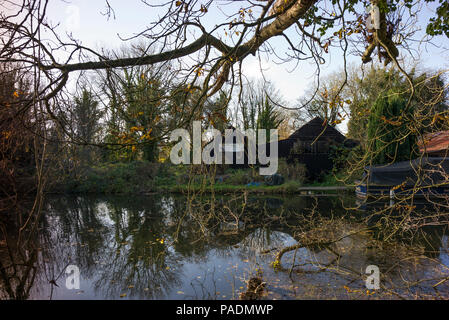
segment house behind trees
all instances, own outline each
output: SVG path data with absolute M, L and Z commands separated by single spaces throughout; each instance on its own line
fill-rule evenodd
M 358 145 L 357 141 L 347 138 L 336 129 L 319 117 L 316 117 L 302 126 L 286 139 L 279 141 L 278 147 L 279 157 L 286 159 L 288 163 L 296 162 L 305 164 L 309 178 L 314 179 L 318 177 L 323 173 L 330 171 L 333 167 L 332 150 L 332 146 L 339 147 L 345 147 L 352 148 Z
M 334 146 L 339 147 L 353 148 L 359 144 L 357 141 L 347 138 L 336 129 L 319 117 L 316 117 L 302 126 L 287 138 L 278 141 L 278 157 L 284 159 L 291 164 L 296 162 L 304 164 L 307 170 L 307 175 L 309 179 L 317 179 L 320 175 L 329 171 L 333 168 L 334 164 L 332 156 Z M 246 136 L 244 137 L 243 144 L 233 137 L 231 144 L 226 144 L 225 134 L 222 137 L 222 152 L 232 152 L 233 165 L 229 165 L 234 168 L 245 168 L 249 166 L 248 159 L 248 140 Z M 243 151 L 242 163 L 237 164 L 238 153 Z M 267 155 L 270 156 L 270 142 L 265 145 Z M 238 130 L 230 125 L 229 129 L 233 130 L 233 136 Z M 210 155 L 214 156 L 213 150 Z M 262 147 L 259 144 L 257 148 Z

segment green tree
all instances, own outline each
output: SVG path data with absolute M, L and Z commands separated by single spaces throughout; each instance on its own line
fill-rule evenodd
M 74 98 L 74 104 L 72 116 L 72 126 L 76 140 L 79 141 L 80 145 L 76 147 L 76 153 L 80 158 L 81 161 L 91 163 L 94 156 L 94 148 L 90 145 L 97 142 L 98 135 L 101 130 L 100 120 L 104 114 L 99 108 L 99 104 L 91 92 L 85 88 L 83 88 L 80 96 Z
M 379 97 L 387 94 L 390 89 L 405 94 L 410 94 L 410 85 L 402 73 L 395 68 L 388 68 L 377 66 L 373 66 L 364 71 L 356 67 L 350 67 L 347 71 L 347 79 L 346 84 L 340 92 L 339 89 L 342 85 L 345 78 L 345 72 L 341 71 L 331 75 L 321 82 L 320 88 L 312 101 L 306 105 L 307 114 L 312 117 L 317 116 L 327 119 L 331 125 L 335 125 L 344 116 L 349 114 L 348 129 L 348 137 L 359 140 L 364 146 L 367 140 L 367 127 L 372 107 Z M 419 72 L 417 66 L 408 72 L 413 82 L 415 90 L 414 96 L 411 102 L 419 128 L 421 133 L 441 130 L 445 129 L 443 121 L 434 121 L 435 114 L 439 120 L 448 110 L 447 98 L 448 89 L 440 72 L 433 71 Z M 309 91 L 308 96 L 312 95 L 314 91 Z M 303 116 L 302 111 L 298 116 Z
M 371 67 L 366 73 L 362 74 L 358 71 L 352 70 L 348 80 L 348 84 L 343 93 L 344 99 L 349 101 L 350 118 L 348 124 L 348 136 L 365 144 L 367 137 L 367 128 L 372 108 L 380 96 L 386 95 L 388 91 L 394 89 L 398 91 L 406 89 L 405 79 L 403 79 L 399 71 L 395 69 L 388 69 L 381 67 Z
M 277 129 L 280 124 L 284 121 L 284 116 L 277 105 L 282 105 L 282 99 L 279 93 L 274 87 L 272 83 L 268 82 L 254 84 L 251 80 L 244 88 L 244 93 L 242 101 L 240 103 L 240 109 L 242 117 L 242 121 L 243 129 L 267 129 L 267 136 L 268 138 L 269 129 Z
M 406 108 L 408 100 L 391 91 L 386 95 L 379 97 L 374 104 L 368 122 L 368 142 L 366 151 L 370 160 L 370 164 L 385 164 L 412 159 L 417 156 L 416 136 L 412 131 L 411 126 L 413 115 L 413 111 L 411 107 Z
M 277 129 L 284 119 L 283 118 L 280 113 L 277 109 L 275 105 L 270 101 L 268 95 L 265 95 L 265 98 L 261 102 L 258 112 L 257 125 L 257 129 L 266 129 L 266 137 L 269 137 L 269 133 L 270 129 Z
M 137 72 L 131 72 L 125 70 L 122 86 L 124 102 L 126 106 L 125 118 L 126 120 L 126 129 L 134 142 L 138 142 L 138 148 L 142 153 L 142 159 L 153 162 L 158 160 L 158 147 L 157 140 L 153 139 L 151 135 L 159 135 L 161 128 L 159 121 L 161 120 L 161 101 L 164 91 L 161 81 L 152 75 L 150 70 L 140 74 Z M 130 151 L 134 154 L 134 148 Z M 136 158 L 132 154 L 130 158 Z

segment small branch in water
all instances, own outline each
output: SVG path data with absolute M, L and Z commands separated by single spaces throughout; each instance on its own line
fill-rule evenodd
M 273 248 L 260 251 L 260 254 L 267 254 L 273 251 L 279 249 L 276 247 Z

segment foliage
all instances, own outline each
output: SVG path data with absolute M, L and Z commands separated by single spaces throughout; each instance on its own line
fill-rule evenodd
M 363 166 L 357 164 L 363 163 L 363 159 L 365 152 L 360 144 L 353 148 L 348 148 L 344 146 L 336 146 L 334 145 L 330 147 L 330 156 L 333 161 L 333 166 L 332 171 L 323 178 L 323 183 L 331 185 L 339 184 L 343 182 L 346 183 L 351 183 L 355 180 L 361 177 L 363 170 Z
M 88 144 L 92 144 L 98 141 L 98 136 L 101 130 L 100 120 L 104 113 L 98 108 L 98 102 L 93 95 L 93 93 L 85 88 L 83 88 L 80 96 L 75 97 L 74 100 L 73 112 L 71 121 L 72 125 L 71 127 L 74 132 L 74 138 L 82 144 L 74 147 L 77 148 L 75 152 L 81 161 L 85 161 L 89 164 L 92 160 L 92 156 L 94 149 Z
M 129 154 L 129 159 L 135 159 L 139 150 L 142 152 L 142 159 L 148 161 L 156 161 L 158 158 L 158 152 L 156 140 L 152 139 L 152 135 L 157 134 L 160 117 L 160 113 L 161 97 L 164 93 L 161 80 L 151 75 L 151 70 L 147 70 L 141 74 L 136 70 L 125 70 L 122 85 L 122 96 L 124 107 L 125 130 L 121 136 L 130 143 L 137 144 L 137 146 L 131 146 Z
M 250 81 L 245 87 L 245 97 L 240 103 L 243 129 L 277 129 L 278 127 L 284 120 L 283 116 L 278 107 L 282 102 L 282 100 L 278 93 L 270 82 L 256 84 Z M 267 137 L 269 137 L 269 132 L 267 132 Z
M 341 122 L 346 114 L 350 114 L 348 125 L 348 137 L 358 140 L 365 146 L 368 121 L 372 107 L 378 97 L 386 94 L 390 90 L 410 94 L 410 85 L 402 73 L 394 68 L 388 69 L 372 65 L 367 71 L 362 73 L 357 67 L 349 68 L 346 86 L 338 93 L 338 89 L 343 83 L 345 76 L 344 71 L 333 74 L 323 81 L 315 99 L 307 106 L 307 110 L 310 115 L 320 114 L 328 119 L 331 125 Z M 415 93 L 411 102 L 420 122 L 420 126 L 424 132 L 443 130 L 441 121 L 434 121 L 434 116 L 448 111 L 447 101 L 448 89 L 440 72 L 419 72 L 417 66 L 408 72 L 415 86 Z
M 430 18 L 429 23 L 426 28 L 426 33 L 433 36 L 445 34 L 449 39 L 449 2 L 443 0 L 439 0 L 440 6 L 436 10 L 436 16 Z M 426 0 L 426 2 L 433 2 L 436 0 Z
M 63 191 L 69 193 L 142 193 L 155 191 L 156 185 L 164 183 L 164 179 L 166 176 L 166 169 L 163 164 L 138 161 L 124 163 L 106 163 L 96 166 L 79 168 L 67 175 L 60 185 L 56 185 L 52 191 L 58 192 Z
M 16 64 L 2 63 L 0 65 L 0 196 L 3 200 L 0 204 L 0 213 L 5 209 L 10 209 L 7 205 L 9 199 L 17 203 L 17 192 L 27 192 L 36 187 L 34 177 L 36 165 L 35 156 L 40 154 L 39 145 L 34 143 L 42 141 L 34 133 L 41 136 L 43 131 L 41 119 L 33 110 L 22 111 L 26 103 L 26 99 L 31 96 L 31 77 L 26 73 L 22 73 Z
M 252 180 L 249 170 L 229 170 L 227 175 L 225 181 L 227 184 L 236 185 L 245 185 L 253 181 Z
M 266 129 L 266 137 L 270 137 L 270 129 L 277 129 L 278 127 L 284 120 L 275 106 L 269 100 L 267 94 L 262 102 L 262 106 L 259 108 L 259 112 L 257 120 L 257 129 Z
M 278 168 L 278 173 L 282 175 L 286 180 L 290 180 L 298 182 L 298 183 L 303 184 L 306 180 L 306 178 L 307 170 L 305 165 L 301 163 L 296 162 L 292 163 L 286 163 L 288 162 L 284 159 L 279 159 Z
M 388 95 L 380 97 L 375 102 L 369 119 L 368 128 L 368 142 L 367 151 L 370 157 L 370 164 L 385 164 L 412 159 L 417 156 L 416 137 L 410 126 L 413 118 L 413 110 L 410 106 L 406 109 L 408 101 L 391 91 Z

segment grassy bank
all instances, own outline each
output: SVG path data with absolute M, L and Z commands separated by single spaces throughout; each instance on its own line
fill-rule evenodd
M 184 185 L 176 185 L 160 189 L 169 192 L 177 193 L 196 192 L 201 191 L 208 192 L 212 192 L 221 194 L 226 193 L 233 193 L 244 192 L 244 191 L 252 193 L 269 194 L 288 194 L 297 193 L 299 188 L 303 186 L 299 183 L 295 181 L 288 181 L 282 185 L 274 186 L 261 185 L 257 186 L 235 185 L 221 183 L 217 183 L 213 185 L 202 185 L 198 184 Z
M 51 187 L 48 192 L 79 194 L 91 193 L 104 194 L 145 194 L 157 192 L 165 192 L 182 193 L 199 191 L 221 193 L 236 193 L 246 191 L 251 193 L 270 194 L 291 194 L 301 192 L 301 188 L 308 186 L 334 186 L 341 185 L 334 176 L 324 177 L 323 182 L 308 183 L 305 177 L 305 171 L 302 165 L 288 165 L 284 163 L 280 163 L 278 172 L 286 179 L 282 185 L 270 186 L 264 182 L 264 176 L 258 175 L 258 170 L 244 169 L 219 168 L 215 174 L 215 179 L 211 179 L 212 174 L 203 172 L 195 172 L 195 170 L 205 170 L 200 168 L 193 168 L 189 166 L 178 166 L 170 164 L 142 162 L 131 162 L 129 163 L 108 163 L 97 166 L 91 166 L 81 167 L 61 175 Z

